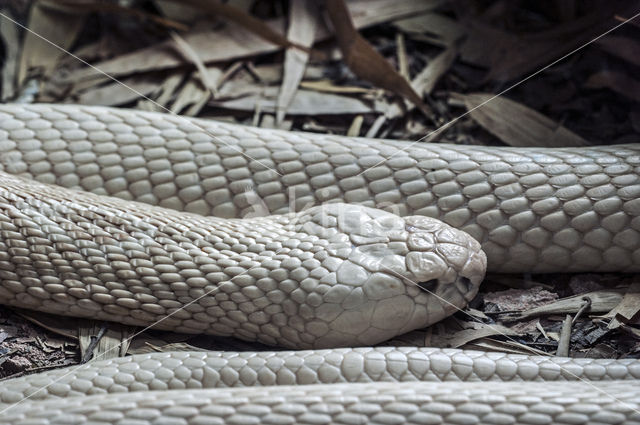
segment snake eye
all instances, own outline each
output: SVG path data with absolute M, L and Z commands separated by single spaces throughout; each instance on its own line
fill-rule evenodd
M 418 285 L 421 289 L 428 291 L 432 291 L 435 290 L 440 280 L 436 279 L 431 279 L 431 280 L 423 282 L 419 282 Z

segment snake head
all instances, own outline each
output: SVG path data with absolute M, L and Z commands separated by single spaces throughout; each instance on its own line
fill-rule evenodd
M 314 319 L 308 322 L 309 331 L 315 332 L 311 346 L 319 348 L 324 347 L 367 345 L 378 343 L 403 333 L 435 323 L 462 308 L 476 295 L 486 269 L 486 257 L 477 241 L 467 234 L 435 219 L 420 216 L 402 217 L 376 209 L 339 203 L 310 208 L 298 217 L 295 230 L 317 236 L 316 243 L 324 246 L 314 256 L 329 273 L 319 276 L 319 285 L 315 288 L 323 301 L 313 308 Z

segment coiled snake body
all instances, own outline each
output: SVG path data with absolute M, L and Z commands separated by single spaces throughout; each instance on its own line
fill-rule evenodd
M 97 423 L 130 424 L 165 423 L 439 423 L 623 423 L 640 422 L 640 365 L 635 361 L 553 359 L 434 349 L 380 348 L 316 350 L 320 348 L 371 345 L 442 319 L 473 299 L 485 271 L 640 271 L 640 144 L 575 149 L 525 149 L 419 144 L 267 130 L 139 111 L 69 105 L 1 105 L 0 110 L 0 303 L 24 308 L 186 332 L 225 335 L 308 351 L 253 353 L 166 353 L 92 363 L 74 372 L 62 370 L 6 382 L 0 388 L 0 419 L 14 423 Z

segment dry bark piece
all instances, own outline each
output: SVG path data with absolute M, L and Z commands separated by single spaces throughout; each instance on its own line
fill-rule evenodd
M 111 322 L 101 322 L 90 320 L 83 320 L 78 323 L 78 332 L 82 362 L 93 360 L 103 360 L 120 357 L 124 356 L 127 352 L 131 339 L 135 336 L 136 327 L 118 324 Z
M 474 93 L 469 95 L 451 94 L 455 98 L 463 100 L 472 118 L 480 125 L 507 145 L 517 147 L 532 147 L 536 146 L 551 147 L 576 147 L 585 146 L 589 143 L 578 135 L 540 113 L 517 102 L 506 98 L 487 93 Z

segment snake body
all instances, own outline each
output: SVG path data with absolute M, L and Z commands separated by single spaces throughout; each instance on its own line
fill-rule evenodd
M 147 112 L 69 105 L 1 105 L 0 110 L 0 303 L 79 317 L 89 317 L 186 332 L 228 335 L 297 349 L 376 344 L 398 334 L 436 322 L 468 302 L 475 294 L 485 270 L 519 272 L 640 271 L 640 144 L 574 149 L 526 149 L 419 144 L 268 130 Z M 591 361 L 514 358 L 454 351 L 386 349 L 383 353 L 377 349 L 258 353 L 244 353 L 246 366 L 229 367 L 244 355 L 195 353 L 93 364 L 88 370 L 23 378 L 0 388 L 0 400 L 8 406 L 25 396 L 32 398 L 63 397 L 59 400 L 27 401 L 3 410 L 4 420 L 19 423 L 215 423 L 216 419 L 232 423 L 417 422 L 473 423 L 473 419 L 496 423 L 533 423 L 640 422 L 636 361 Z M 581 379 L 572 383 L 482 383 L 471 380 L 515 380 Z M 280 388 L 212 389 L 224 385 L 285 385 Z M 463 380 L 434 386 L 425 380 Z

